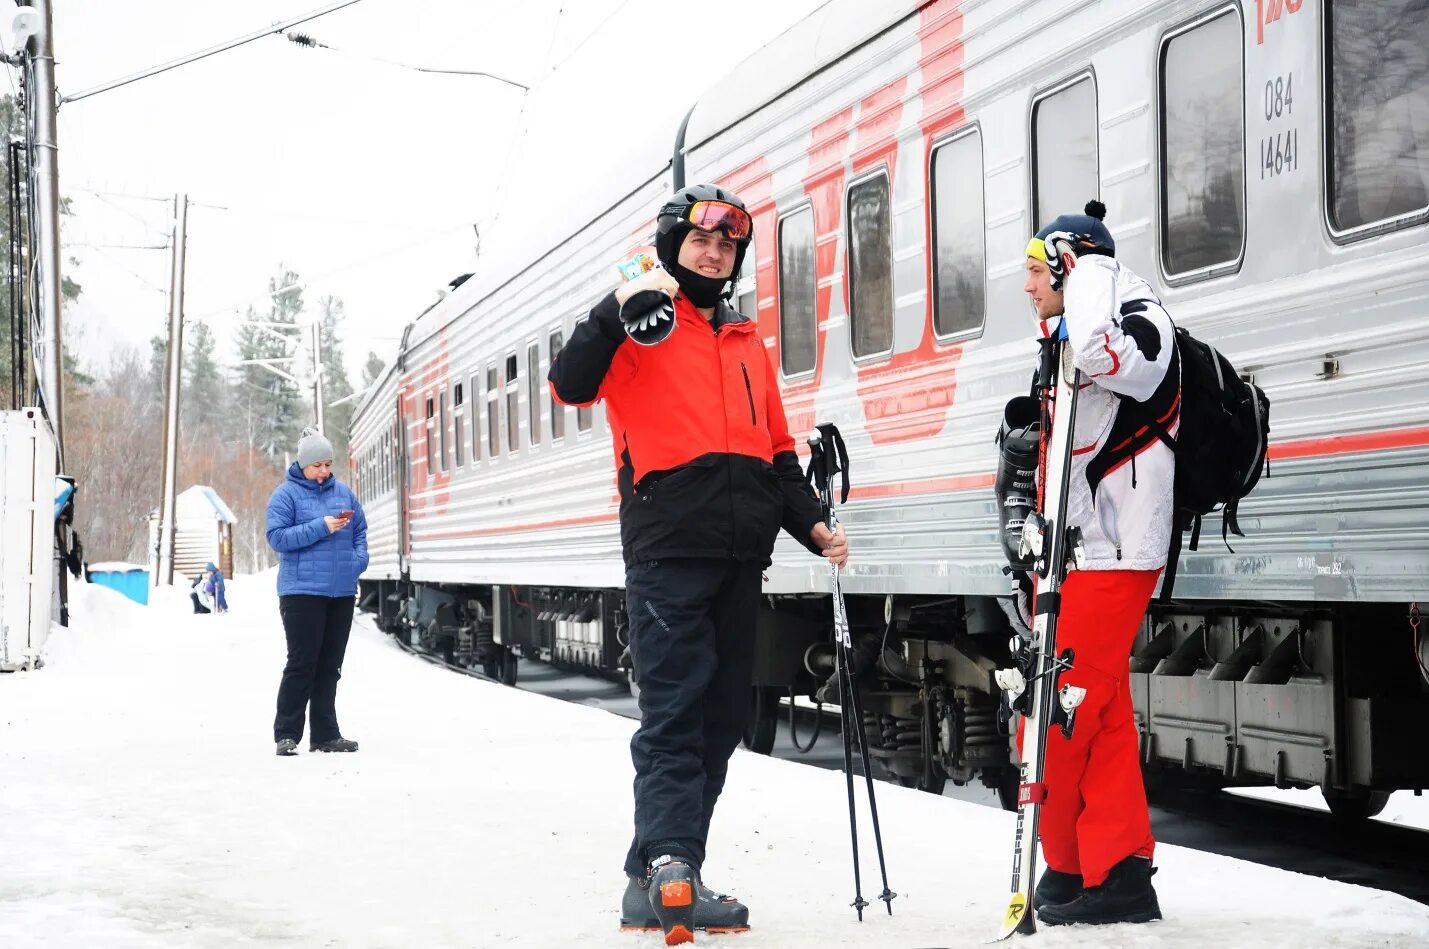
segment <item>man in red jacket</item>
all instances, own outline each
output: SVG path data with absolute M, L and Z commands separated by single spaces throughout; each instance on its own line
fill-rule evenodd
M 700 876 L 711 816 L 748 715 L 761 576 L 781 526 L 811 550 L 842 565 L 848 553 L 844 536 L 829 531 L 798 463 L 770 359 L 754 322 L 725 303 L 751 237 L 751 220 L 738 196 L 713 185 L 682 188 L 658 210 L 656 247 L 661 266 L 601 299 L 553 362 L 548 378 L 561 403 L 582 406 L 605 400 L 615 451 L 632 659 L 640 691 L 641 724 L 630 745 L 635 768 L 635 835 L 624 864 L 629 880 L 622 906 L 622 926 L 631 929 L 663 929 L 668 945 L 691 940 L 693 929 L 736 931 L 748 928 L 746 907 L 703 886 Z M 626 335 L 621 306 L 641 291 L 660 291 L 672 298 L 674 330 L 657 345 L 638 345 Z

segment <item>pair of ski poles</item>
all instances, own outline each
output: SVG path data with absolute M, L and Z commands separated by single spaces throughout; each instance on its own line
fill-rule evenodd
M 861 701 L 853 676 L 851 639 L 845 604 L 841 590 L 839 565 L 831 562 L 832 599 L 836 648 L 835 664 L 839 685 L 839 700 L 855 885 L 855 899 L 852 904 L 862 922 L 864 908 L 872 904 L 862 896 L 854 783 L 852 768 L 853 743 L 857 743 L 866 785 L 883 890 L 878 898 L 884 901 L 890 916 L 892 900 L 898 895 L 889 889 Z M 849 489 L 848 454 L 842 437 L 834 423 L 818 425 L 807 441 L 811 452 L 809 476 L 814 482 L 830 532 L 837 532 L 838 520 L 833 486 L 835 475 L 840 477 L 839 503 L 846 502 Z

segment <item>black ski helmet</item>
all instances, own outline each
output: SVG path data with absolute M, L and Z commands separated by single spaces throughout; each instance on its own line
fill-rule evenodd
M 677 260 L 679 251 L 686 234 L 692 227 L 686 218 L 690 208 L 696 203 L 702 201 L 717 201 L 726 203 L 747 211 L 743 202 L 735 193 L 711 184 L 697 184 L 678 189 L 662 206 L 656 221 L 657 230 L 655 242 L 658 260 L 669 270 Z M 733 269 L 729 281 L 737 282 L 750 238 L 735 241 L 736 247 Z

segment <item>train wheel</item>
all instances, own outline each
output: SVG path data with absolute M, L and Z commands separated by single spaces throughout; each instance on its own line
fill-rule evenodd
M 756 687 L 751 688 L 750 711 L 744 734 L 743 743 L 749 750 L 759 754 L 771 754 L 775 739 L 780 699 L 784 693 L 783 689 L 772 687 Z
M 1381 813 L 1387 805 L 1391 792 L 1366 789 L 1355 789 L 1348 791 L 1340 791 L 1322 787 L 1322 794 L 1332 814 L 1339 819 L 1349 821 L 1357 821 L 1371 818 Z

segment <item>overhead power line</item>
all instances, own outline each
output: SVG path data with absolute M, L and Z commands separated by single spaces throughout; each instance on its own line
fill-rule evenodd
M 82 91 L 78 93 L 61 97 L 57 105 L 81 100 L 220 53 L 270 35 L 282 33 L 289 28 L 315 19 L 360 2 L 360 0 L 341 0 L 335 3 L 295 18 L 277 23 L 203 50 Z
M 431 74 L 459 75 L 489 78 L 513 86 L 527 92 L 531 91 L 528 86 L 510 79 L 486 71 L 435 68 L 418 66 L 368 54 L 340 49 L 321 42 L 306 33 L 285 31 L 284 35 L 292 42 L 300 46 L 316 49 L 324 49 L 335 52 L 345 53 L 400 68 Z

